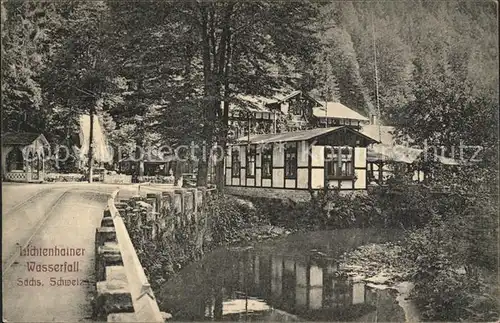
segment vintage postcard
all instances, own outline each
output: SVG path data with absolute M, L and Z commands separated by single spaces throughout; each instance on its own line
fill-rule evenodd
M 2 296 L 3 322 L 311 321 L 342 322 L 498 321 L 500 317 L 499 261 L 499 96 L 498 5 L 496 1 L 431 1 L 423 0 L 367 1 L 187 0 L 183 1 L 103 0 L 1 0 Z

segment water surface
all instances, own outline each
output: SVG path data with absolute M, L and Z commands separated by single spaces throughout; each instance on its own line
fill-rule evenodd
M 221 248 L 206 255 L 202 260 L 184 268 L 178 275 L 167 282 L 159 293 L 158 298 L 161 310 L 171 313 L 174 320 L 186 320 L 269 321 L 344 321 L 375 322 L 404 321 L 404 313 L 396 301 L 395 291 L 373 289 L 342 274 L 338 259 L 344 253 L 365 244 L 390 241 L 399 238 L 400 233 L 393 230 L 389 231 L 358 229 L 348 229 L 294 234 L 278 240 L 260 243 L 252 246 Z

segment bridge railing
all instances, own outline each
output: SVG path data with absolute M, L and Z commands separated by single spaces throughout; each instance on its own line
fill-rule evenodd
M 110 322 L 164 322 L 168 315 L 160 311 L 157 302 L 131 240 L 122 217 L 114 202 L 118 191 L 115 191 L 108 201 L 108 209 L 104 211 L 101 227 L 96 230 L 96 284 L 97 294 L 94 304 L 94 313 L 96 318 L 106 320 Z
M 160 236 L 164 237 L 173 236 L 177 229 L 189 227 L 197 232 L 196 243 L 202 247 L 204 234 L 208 225 L 207 204 L 216 188 L 169 189 L 164 191 L 165 187 L 159 187 L 160 191 L 148 186 L 148 190 L 141 190 L 139 185 L 137 192 L 121 191 L 119 197 L 129 197 L 115 202 L 119 190 L 114 192 L 108 201 L 108 207 L 105 211 L 101 223 L 101 227 L 96 230 L 96 282 L 97 296 L 94 303 L 95 317 L 100 320 L 106 320 L 110 322 L 162 322 L 171 317 L 168 313 L 161 312 L 132 242 L 129 232 L 139 232 L 138 249 L 145 239 L 156 239 Z

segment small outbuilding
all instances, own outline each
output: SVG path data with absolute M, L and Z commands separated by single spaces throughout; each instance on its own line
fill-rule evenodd
M 40 182 L 44 181 L 45 175 L 45 163 L 44 163 L 46 148 L 49 148 L 49 143 L 43 134 L 37 133 L 18 132 L 18 133 L 9 132 L 2 135 L 2 179 L 7 181 L 24 182 Z
M 396 172 L 403 173 L 415 182 L 423 182 L 431 175 L 426 173 L 425 168 L 422 164 L 422 159 L 425 155 L 425 149 L 411 146 L 408 142 L 401 144 L 397 144 L 394 136 L 395 128 L 392 126 L 370 125 L 366 125 L 360 130 L 365 135 L 379 139 L 380 143 L 374 144 L 368 147 L 367 156 L 369 184 L 376 184 L 381 185 L 385 184 L 387 179 L 394 176 Z M 457 160 L 439 154 L 435 152 L 432 158 L 437 162 L 445 166 L 452 167 L 461 165 Z

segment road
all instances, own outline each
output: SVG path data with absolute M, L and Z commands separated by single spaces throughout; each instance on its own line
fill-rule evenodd
M 95 284 L 94 271 L 94 247 L 95 229 L 100 225 L 100 221 L 110 193 L 117 189 L 117 185 L 79 183 L 41 184 L 17 184 L 3 183 L 2 188 L 2 259 L 3 318 L 9 322 L 80 322 L 91 321 L 92 310 L 91 301 Z M 64 257 L 59 249 L 59 256 L 21 255 L 20 249 L 28 245 L 35 248 L 55 249 L 72 248 L 73 255 Z M 53 272 L 44 272 L 44 265 L 52 265 Z M 64 268 L 67 272 L 55 272 Z M 134 191 L 129 185 L 128 190 Z

